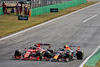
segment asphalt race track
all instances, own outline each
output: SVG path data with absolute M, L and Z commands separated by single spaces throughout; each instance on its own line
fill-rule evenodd
M 28 31 L 8 38 L 0 41 L 0 67 L 78 67 L 100 44 L 100 2 L 99 4 L 83 10 L 70 15 L 51 22 L 47 24 L 43 25 Z M 24 49 L 26 46 L 27 48 L 33 45 L 35 44 L 33 43 L 49 43 L 53 46 L 51 47 L 56 49 L 62 47 L 63 47 L 64 44 L 75 45 L 79 45 L 81 46 L 81 50 L 83 50 L 85 54 L 83 60 L 75 60 L 71 62 L 59 62 L 41 61 L 29 61 L 17 60 L 13 60 L 12 57 L 13 54 L 16 49 Z

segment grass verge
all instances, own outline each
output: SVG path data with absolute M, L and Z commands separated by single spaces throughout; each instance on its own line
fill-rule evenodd
M 72 12 L 80 9 L 91 5 L 95 3 L 96 3 L 98 2 L 91 1 L 87 2 L 87 3 L 76 6 L 69 8 L 64 9 L 59 11 L 60 12 L 54 13 L 48 13 L 40 15 L 33 17 L 29 17 L 29 20 L 27 21 L 22 20 L 18 20 L 18 18 L 15 13 L 10 15 L 1 15 L 0 18 L 0 38 L 8 35 L 19 31 L 25 29 L 39 24 L 52 19 L 58 17 Z
M 96 66 L 82 66 L 85 67 L 100 67 L 100 60 L 99 60 Z

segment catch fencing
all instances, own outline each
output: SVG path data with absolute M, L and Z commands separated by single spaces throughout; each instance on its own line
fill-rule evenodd
M 31 14 L 29 15 L 33 16 L 40 15 L 40 14 L 49 13 L 51 8 L 58 8 L 58 10 L 59 10 L 71 7 L 81 4 L 86 3 L 88 1 L 86 0 L 74 0 L 70 1 L 57 4 L 45 6 L 43 7 L 35 8 L 31 9 Z
M 0 8 L 2 5 L 4 1 L 5 3 L 10 5 L 11 4 L 15 4 L 19 1 L 21 0 L 0 0 Z
M 81 4 L 85 3 L 88 1 L 86 0 L 0 0 L 0 8 L 2 5 L 4 1 L 8 7 L 9 5 L 13 4 L 15 6 L 17 2 L 22 1 L 26 1 L 26 3 L 27 3 L 29 8 L 31 8 L 31 10 L 29 10 L 29 14 L 30 16 L 34 16 L 46 13 L 49 13 L 50 12 L 50 8 L 58 8 L 58 10 L 59 10 L 71 7 Z M 1 9 L 2 9 L 2 8 L 1 7 Z
M 9 7 L 9 5 L 18 3 L 20 1 L 25 1 L 29 6 L 31 8 L 43 7 L 44 6 L 56 4 L 65 2 L 70 1 L 72 0 L 0 0 L 0 5 L 1 7 L 4 1 Z
M 30 3 L 31 7 L 31 8 L 35 8 L 40 7 L 51 5 L 61 3 L 69 1 L 72 1 L 70 0 L 31 0 L 31 5 Z

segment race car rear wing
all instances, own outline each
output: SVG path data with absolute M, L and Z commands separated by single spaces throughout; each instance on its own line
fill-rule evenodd
M 69 45 L 69 47 L 81 47 L 78 45 Z
M 69 45 L 69 47 L 77 47 L 78 52 L 80 50 L 80 46 L 78 45 Z
M 41 46 L 49 46 L 51 44 L 42 44 L 40 43 Z
M 73 47 L 77 47 L 78 52 L 80 50 L 80 46 L 78 45 L 67 45 L 67 49 Z
M 49 46 L 49 48 L 51 48 L 51 44 L 46 44 L 38 43 L 34 45 L 38 47 L 43 46 Z

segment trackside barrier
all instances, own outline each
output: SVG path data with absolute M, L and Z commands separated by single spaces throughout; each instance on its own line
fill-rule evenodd
M 70 1 L 62 3 L 51 5 L 42 7 L 36 8 L 31 9 L 31 17 L 42 14 L 47 13 L 51 12 L 50 11 L 50 8 L 58 8 L 58 10 L 60 10 L 71 7 L 81 4 L 86 3 L 88 1 L 86 0 L 73 0 L 71 1 Z
M 4 8 L 0 7 L 0 15 L 3 15 L 3 9 Z
M 90 58 L 85 64 L 85 66 L 96 66 L 97 63 L 100 59 L 100 47 L 97 52 L 91 57 Z

